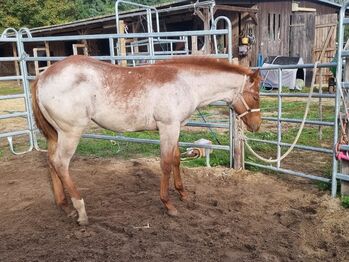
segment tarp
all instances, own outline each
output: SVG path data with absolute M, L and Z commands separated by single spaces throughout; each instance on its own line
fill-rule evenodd
M 301 90 L 300 81 L 296 81 L 296 79 L 302 79 L 304 84 L 306 73 L 305 69 L 282 69 L 282 86 L 294 90 L 294 89 Z M 299 65 L 304 64 L 303 59 L 300 57 L 272 56 L 266 58 L 262 66 L 263 67 L 267 67 L 273 65 Z M 278 70 L 261 70 L 261 74 L 263 78 L 263 86 L 266 88 L 279 88 L 278 77 Z

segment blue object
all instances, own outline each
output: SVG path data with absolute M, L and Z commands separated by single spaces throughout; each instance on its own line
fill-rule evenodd
M 263 64 L 263 56 L 261 52 L 259 52 L 257 58 L 257 67 L 261 67 Z

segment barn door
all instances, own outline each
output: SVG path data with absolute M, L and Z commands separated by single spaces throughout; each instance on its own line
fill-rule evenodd
M 318 61 L 321 57 L 321 62 L 328 62 L 332 61 L 335 56 L 336 52 L 336 39 L 337 19 L 337 14 L 330 14 L 326 15 L 319 15 L 315 17 L 315 36 L 313 50 L 313 62 Z M 322 83 L 327 84 L 329 79 L 332 75 L 329 69 L 323 67 L 322 72 Z M 320 83 L 319 72 L 316 79 L 316 83 Z
M 289 50 L 289 55 L 291 56 L 302 57 L 304 63 L 312 63 L 313 59 L 312 50 L 312 44 L 314 40 L 315 17 L 315 13 L 296 13 L 291 16 L 290 25 Z

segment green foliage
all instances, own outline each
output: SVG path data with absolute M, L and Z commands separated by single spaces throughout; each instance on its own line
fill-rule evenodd
M 345 208 L 349 208 L 349 196 L 342 196 L 341 199 L 341 205 Z
M 48 0 L 19 0 L 13 1 L 7 0 L 3 0 L 1 5 L 0 12 L 0 28 L 1 32 L 4 28 L 11 27 L 17 28 L 22 27 L 35 27 L 56 24 L 72 21 L 76 15 L 75 5 L 75 1 L 64 0 L 60 1 Z
M 108 14 L 112 14 L 116 12 L 114 10 L 115 4 L 115 0 L 63 0 L 59 1 L 51 0 L 0 0 L 0 33 L 7 27 L 13 27 L 17 29 L 21 27 L 26 27 L 30 28 L 65 23 L 81 19 Z M 156 5 L 161 3 L 168 2 L 168 0 L 137 0 L 133 2 L 149 5 Z M 124 10 L 132 8 L 131 6 L 121 5 L 119 9 Z
M 113 141 L 93 139 L 81 139 L 77 149 L 77 154 L 82 155 L 104 157 L 118 157 L 126 159 L 138 157 L 159 157 L 160 153 L 160 146 L 151 144 L 135 143 L 119 141 Z M 201 138 L 210 139 L 208 140 L 214 141 L 214 137 L 209 132 L 190 132 L 182 131 L 180 135 L 180 141 L 185 142 L 193 142 Z M 229 152 L 218 150 L 214 150 L 211 155 L 210 162 L 211 166 L 225 166 L 229 165 Z M 140 132 L 126 132 L 122 135 L 129 137 L 147 139 L 159 139 L 159 133 L 156 131 L 144 131 Z M 204 166 L 206 162 L 205 158 L 198 159 L 190 159 L 182 162 L 182 165 L 191 167 Z M 228 133 L 217 134 L 217 137 L 222 144 L 228 144 Z M 114 132 L 104 130 L 101 134 L 111 135 L 115 135 Z M 183 147 L 180 151 L 184 152 Z
M 90 17 L 98 16 L 106 14 L 111 14 L 115 12 L 114 10 L 115 6 L 115 1 L 113 0 L 96 0 L 92 1 L 88 0 L 75 0 L 75 8 L 77 12 L 75 19 L 82 19 Z

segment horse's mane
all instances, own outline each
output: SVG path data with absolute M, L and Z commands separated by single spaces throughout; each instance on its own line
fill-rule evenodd
M 215 59 L 216 58 L 202 57 L 187 57 L 183 58 L 175 58 L 167 60 L 160 61 L 155 64 L 160 65 L 182 65 L 199 67 L 208 69 L 221 71 L 232 72 L 232 71 L 241 74 L 250 75 L 253 73 L 249 68 L 239 65 L 230 63 L 225 60 Z

